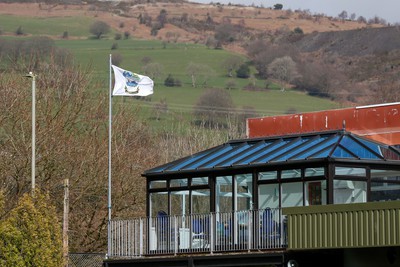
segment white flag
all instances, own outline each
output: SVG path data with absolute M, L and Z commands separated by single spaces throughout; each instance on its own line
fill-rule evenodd
M 112 66 L 114 73 L 115 83 L 112 95 L 115 96 L 147 96 L 153 94 L 153 90 L 154 84 L 153 80 L 148 77 L 125 70 L 113 65 Z

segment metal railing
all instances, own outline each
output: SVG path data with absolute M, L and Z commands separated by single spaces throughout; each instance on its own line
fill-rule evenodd
M 202 252 L 203 253 L 220 253 L 225 252 L 277 249 L 286 247 L 286 224 L 280 209 L 267 209 L 263 210 L 253 210 L 223 213 L 197 214 L 153 217 L 128 220 L 111 220 L 109 226 L 109 239 L 108 258 L 133 258 L 145 256 L 173 254 L 172 255 Z

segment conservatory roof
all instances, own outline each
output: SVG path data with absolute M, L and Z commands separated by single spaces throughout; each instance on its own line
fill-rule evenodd
M 400 150 L 395 147 L 372 141 L 343 130 L 337 131 L 293 135 L 287 136 L 258 138 L 254 139 L 233 140 L 226 143 L 151 169 L 144 172 L 143 176 L 176 173 L 186 173 L 204 170 L 228 169 L 234 167 L 247 167 L 265 165 L 276 163 L 285 163 L 304 161 L 312 159 L 324 159 L 329 158 L 336 159 L 384 161 L 391 160 L 400 161 Z

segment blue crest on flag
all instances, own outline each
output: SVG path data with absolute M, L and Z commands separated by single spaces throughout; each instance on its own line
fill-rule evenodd
M 125 71 L 124 70 L 123 75 L 127 80 L 126 84 L 129 86 L 133 86 L 133 87 L 137 86 L 140 80 L 139 76 L 129 71 Z
M 124 70 L 123 75 L 126 79 L 126 81 L 125 92 L 130 93 L 136 93 L 139 91 L 139 87 L 138 86 L 140 81 L 140 77 L 136 74 L 129 71 L 125 71 Z

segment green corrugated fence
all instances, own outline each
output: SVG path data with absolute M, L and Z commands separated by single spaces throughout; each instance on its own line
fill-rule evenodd
M 282 213 L 287 216 L 287 228 L 288 248 L 293 250 L 300 249 L 346 248 L 376 247 L 389 246 L 400 246 L 400 201 L 388 201 L 386 202 L 376 202 L 349 204 L 323 205 L 319 206 L 298 207 L 284 208 Z

